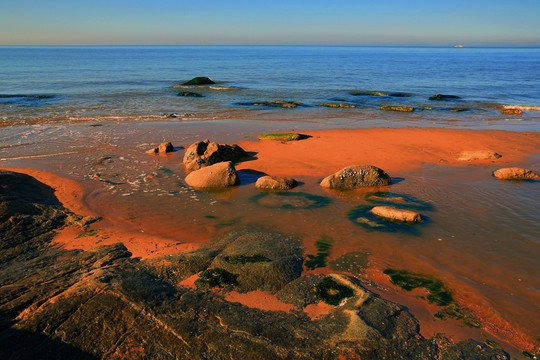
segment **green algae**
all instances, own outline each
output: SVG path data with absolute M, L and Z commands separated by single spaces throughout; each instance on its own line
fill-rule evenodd
M 354 296 L 354 292 L 352 288 L 337 282 L 331 277 L 327 276 L 316 285 L 315 289 L 316 299 L 317 299 L 331 305 L 337 306 L 346 298 Z
M 327 103 L 320 104 L 317 106 L 332 108 L 356 108 L 357 106 L 352 104 L 342 103 L 331 102 L 327 102 Z
M 304 264 L 308 270 L 313 270 L 316 268 L 327 267 L 327 259 L 330 254 L 330 249 L 332 248 L 333 238 L 326 236 L 321 236 L 321 238 L 315 242 L 315 246 L 317 250 L 317 255 L 308 255 L 306 256 L 308 260 L 305 261 Z
M 269 262 L 272 260 L 270 259 L 265 256 L 261 254 L 255 254 L 253 255 L 237 255 L 227 256 L 225 257 L 225 261 L 230 264 L 237 265 L 237 264 L 244 265 L 247 263 Z
M 431 276 L 423 274 L 415 273 L 405 270 L 399 270 L 387 268 L 382 272 L 390 277 L 391 283 L 407 291 L 410 291 L 417 288 L 424 288 L 429 292 L 425 299 L 430 303 L 442 307 L 441 310 L 434 314 L 434 317 L 443 320 L 450 318 L 462 321 L 465 326 L 474 328 L 478 328 L 482 327 L 481 323 L 471 315 L 468 309 L 459 305 L 452 296 L 452 293 L 441 280 L 436 279 Z
M 310 137 L 307 135 L 293 132 L 290 132 L 286 133 L 277 133 L 265 134 L 258 137 L 259 139 L 264 140 L 285 141 L 292 141 L 304 139 Z
M 243 217 L 237 217 L 230 220 L 225 220 L 221 221 L 215 225 L 214 224 L 215 228 L 221 228 L 235 225 L 241 222 L 241 221 Z
M 236 285 L 238 275 L 231 273 L 224 269 L 220 268 L 214 268 L 205 270 L 199 274 L 199 279 L 195 280 L 195 284 L 198 288 L 205 287 L 213 288 L 216 287 L 222 287 L 228 285 Z
M 406 106 L 395 106 L 381 105 L 379 110 L 392 111 L 408 112 L 412 112 L 416 109 L 414 107 Z
M 80 234 L 75 237 L 76 239 L 86 237 L 93 237 L 98 235 L 98 230 L 92 229 Z

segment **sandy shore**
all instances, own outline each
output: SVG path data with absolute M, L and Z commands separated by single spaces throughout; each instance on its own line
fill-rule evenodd
M 250 169 L 264 172 L 270 175 L 324 177 L 346 166 L 356 164 L 370 164 L 380 167 L 392 175 L 421 168 L 424 164 L 436 164 L 446 166 L 481 165 L 492 164 L 494 160 L 479 160 L 464 162 L 456 159 L 460 151 L 475 150 L 491 150 L 503 156 L 495 162 L 503 167 L 507 164 L 518 164 L 540 149 L 540 133 L 518 133 L 499 131 L 456 130 L 438 129 L 384 129 L 375 129 L 308 131 L 309 139 L 285 143 L 273 141 L 244 141 L 237 143 L 255 156 L 253 160 L 240 163 L 236 169 Z M 87 250 L 100 245 L 122 242 L 135 257 L 150 258 L 196 249 L 201 244 L 181 242 L 176 239 L 151 235 L 123 226 L 105 216 L 98 226 L 107 233 L 107 237 L 98 237 L 91 241 L 84 237 L 84 231 L 74 227 L 67 228 L 60 232 L 56 239 L 57 244 L 66 248 Z M 77 181 L 61 177 L 53 173 L 32 169 L 2 168 L 8 170 L 25 173 L 56 189 L 56 196 L 71 211 L 84 216 L 97 215 L 98 211 L 88 208 L 85 201 L 85 189 Z M 442 329 L 457 340 L 472 336 L 474 332 L 460 327 L 457 322 L 438 322 L 435 327 L 429 315 L 429 306 L 415 298 L 415 293 L 405 294 L 396 289 L 392 289 L 387 280 L 382 279 L 380 274 L 370 276 L 391 290 L 384 292 L 392 301 L 404 303 L 418 316 L 427 337 Z M 246 305 L 271 310 L 291 311 L 292 306 L 281 303 L 270 294 L 263 292 L 253 292 L 248 294 L 232 293 L 227 295 L 227 300 L 240 302 Z M 521 349 L 533 346 L 534 340 L 518 332 L 513 331 L 510 325 L 492 316 L 500 330 L 496 335 Z M 305 311 L 311 318 L 328 312 L 327 306 L 312 307 Z

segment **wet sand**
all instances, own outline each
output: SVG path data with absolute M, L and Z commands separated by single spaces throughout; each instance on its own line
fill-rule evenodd
M 429 164 L 448 166 L 484 166 L 495 163 L 501 167 L 522 162 L 540 149 L 540 133 L 517 133 L 501 131 L 451 130 L 441 129 L 377 129 L 306 131 L 311 138 L 299 141 L 286 143 L 271 141 L 242 141 L 237 144 L 254 155 L 254 159 L 238 164 L 237 170 L 251 169 L 272 175 L 295 176 L 312 179 L 329 175 L 346 166 L 356 164 L 369 164 L 377 166 L 392 174 L 418 170 Z M 115 204 L 107 204 L 91 201 L 89 207 L 86 197 L 87 191 L 82 182 L 65 178 L 53 173 L 34 169 L 6 168 L 13 171 L 24 172 L 55 188 L 58 199 L 73 212 L 86 216 L 99 214 L 105 218 L 98 225 L 89 227 L 103 232 L 104 236 L 88 238 L 80 228 L 66 228 L 56 237 L 57 245 L 72 249 L 77 248 L 87 250 L 99 245 L 121 242 L 137 257 L 150 258 L 196 249 L 204 242 L 212 240 L 196 229 L 191 233 L 189 225 L 184 227 L 185 233 L 157 235 L 143 227 L 136 228 L 118 216 L 107 217 L 107 209 L 113 209 Z M 419 293 L 406 293 L 390 284 L 387 277 L 381 273 L 382 264 L 373 263 L 365 277 L 376 284 L 370 288 L 386 298 L 406 305 L 420 321 L 423 334 L 428 336 L 441 331 L 458 340 L 473 337 L 482 340 L 479 330 L 462 328 L 457 321 L 434 321 L 430 305 L 416 298 Z M 487 326 L 486 331 L 520 349 L 535 347 L 535 340 L 518 330 L 502 318 L 475 294 L 470 294 L 474 310 Z M 291 311 L 290 305 L 278 302 L 272 295 L 262 292 L 254 292 L 247 294 L 231 293 L 227 295 L 229 300 L 241 302 L 246 305 L 271 310 Z M 502 158 L 494 160 L 457 161 L 456 156 L 464 150 L 490 150 L 502 154 Z M 327 306 L 311 306 L 304 311 L 313 318 L 330 310 Z M 151 220 L 155 224 L 160 214 Z M 314 249 L 307 249 L 306 253 L 313 253 Z M 473 304 L 486 304 L 484 308 L 478 306 Z

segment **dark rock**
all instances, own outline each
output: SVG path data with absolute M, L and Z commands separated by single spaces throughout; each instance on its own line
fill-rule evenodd
M 429 97 L 429 99 L 427 100 L 435 101 L 454 100 L 461 99 L 461 97 L 454 95 L 448 95 L 440 94 L 436 94 L 436 95 Z
M 354 166 L 347 167 L 323 179 L 320 185 L 325 188 L 338 189 L 353 189 L 358 187 L 375 186 L 382 186 L 391 185 L 391 179 L 388 174 L 381 169 L 371 165 L 356 165 Z
M 258 189 L 263 190 L 289 190 L 297 186 L 298 184 L 296 180 L 291 178 L 285 177 L 262 176 L 258 179 L 255 185 Z
M 411 97 L 412 95 L 408 93 L 399 92 L 377 91 L 351 91 L 350 94 L 354 96 L 365 96 L 386 97 Z
M 194 171 L 213 164 L 226 161 L 236 161 L 247 156 L 247 153 L 239 146 L 235 144 L 230 145 L 228 144 L 220 144 L 207 140 L 194 143 L 187 148 L 183 160 L 184 167 L 188 171 Z
M 293 305 L 300 309 L 302 309 L 311 304 L 315 304 L 317 300 L 314 289 L 319 284 L 323 277 L 323 275 L 315 274 L 307 274 L 309 275 L 302 276 L 290 282 L 279 291 L 276 293 L 276 297 L 282 302 Z
M 415 109 L 414 107 L 404 106 L 388 106 L 382 105 L 381 107 L 380 105 L 380 110 L 391 111 L 409 112 L 413 112 Z
M 174 147 L 171 142 L 166 142 L 168 143 L 163 143 L 161 144 L 157 147 L 153 149 L 146 151 L 146 153 L 151 154 L 163 154 L 167 153 L 172 152 L 174 151 Z
M 182 84 L 183 85 L 209 85 L 214 84 L 216 83 L 207 77 L 196 77 Z
M 216 189 L 229 187 L 237 185 L 241 183 L 234 167 L 230 161 L 225 162 L 221 162 L 199 169 L 188 174 L 185 179 L 186 183 L 191 187 L 205 189 Z
M 180 92 L 176 95 L 178 96 L 185 97 L 204 97 L 203 95 L 199 93 L 193 92 L 183 91 L 185 92 Z
M 356 108 L 356 105 L 343 103 L 342 103 L 329 102 L 318 105 L 319 106 L 333 108 Z
M 293 101 L 276 100 L 272 100 L 270 101 L 258 102 L 246 103 L 242 103 L 242 105 L 261 106 L 273 107 L 284 108 L 295 108 L 301 106 L 305 106 L 304 104 L 299 102 Z
M 328 265 L 334 271 L 338 271 L 343 272 L 350 273 L 354 275 L 361 275 L 368 266 L 368 261 L 369 253 L 363 252 L 350 252 L 352 253 L 347 253 L 334 260 L 330 261 Z

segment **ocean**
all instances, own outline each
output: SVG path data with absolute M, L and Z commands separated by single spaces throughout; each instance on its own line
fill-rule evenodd
M 406 126 L 429 126 L 510 129 L 518 131 L 538 129 L 540 117 L 540 48 L 432 48 L 384 47 L 274 46 L 146 46 L 22 47 L 0 46 L 0 125 L 64 121 L 119 120 L 160 120 L 167 114 L 175 114 L 184 121 L 206 121 L 231 119 L 266 120 L 293 119 L 297 122 L 328 124 L 333 127 Z M 248 105 L 271 100 L 295 101 L 305 105 L 290 109 Z M 217 83 L 213 86 L 183 87 L 182 83 L 196 76 L 207 76 Z M 414 112 L 406 113 L 380 110 L 380 106 L 405 106 L 414 108 Z M 461 98 L 430 102 L 429 97 L 437 94 L 455 95 Z M 503 114 L 499 111 L 504 107 L 524 110 L 520 116 Z M 176 96 L 180 91 L 196 91 L 205 97 L 196 98 Z M 329 108 L 317 106 L 329 102 L 356 106 L 352 108 Z

